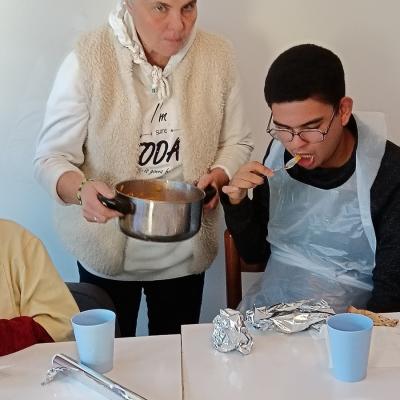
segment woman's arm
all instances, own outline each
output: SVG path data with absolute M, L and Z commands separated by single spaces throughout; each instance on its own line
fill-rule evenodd
M 223 123 L 221 128 L 221 132 L 219 140 L 219 146 L 216 158 L 211 170 L 218 167 L 224 170 L 230 180 L 239 168 L 239 167 L 248 161 L 251 153 L 254 148 L 250 129 L 246 121 L 245 114 L 240 87 L 240 79 L 236 70 L 235 82 L 229 94 L 225 105 Z
M 75 203 L 75 199 L 62 191 L 63 197 L 58 196 L 57 188 L 58 181 L 65 172 L 75 172 L 76 180 L 80 183 L 70 191 L 77 189 L 84 176 L 79 167 L 84 161 L 83 145 L 86 139 L 89 115 L 84 88 L 81 81 L 78 61 L 75 54 L 71 53 L 65 59 L 58 72 L 47 103 L 43 125 L 38 138 L 34 162 L 34 175 L 41 185 L 60 203 Z
M 87 136 L 87 126 L 89 117 L 88 104 L 84 87 L 81 79 L 78 61 L 75 54 L 71 53 L 66 58 L 59 70 L 50 95 L 47 105 L 43 126 L 37 142 L 36 154 L 34 161 L 34 173 L 36 178 L 55 199 L 62 204 L 80 204 L 77 194 L 79 187 L 82 206 L 82 214 L 88 221 L 104 223 L 110 219 L 119 216 L 120 214 L 103 206 L 97 199 L 98 192 L 109 198 L 114 196 L 113 190 L 103 182 L 87 181 L 85 176 L 79 168 L 84 161 L 83 146 Z

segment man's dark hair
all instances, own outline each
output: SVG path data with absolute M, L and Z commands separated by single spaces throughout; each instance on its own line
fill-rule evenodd
M 279 55 L 270 67 L 265 81 L 264 94 L 269 107 L 274 103 L 301 101 L 312 98 L 334 106 L 338 106 L 341 98 L 345 96 L 345 80 L 343 67 L 339 58 L 331 51 L 322 47 L 312 44 L 303 44 L 291 48 Z

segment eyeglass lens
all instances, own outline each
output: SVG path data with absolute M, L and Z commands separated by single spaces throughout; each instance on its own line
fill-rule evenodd
M 288 130 L 277 130 L 273 129 L 269 132 L 273 137 L 283 142 L 289 142 L 293 140 L 295 135 L 297 135 L 303 140 L 310 143 L 315 143 L 323 141 L 324 137 L 323 133 L 319 131 L 313 130 L 303 130 L 296 133 L 292 132 Z

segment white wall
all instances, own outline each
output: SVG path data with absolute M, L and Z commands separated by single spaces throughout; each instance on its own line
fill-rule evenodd
M 257 0 L 198 0 L 200 26 L 222 34 L 231 39 L 237 50 L 239 67 L 242 73 L 245 103 L 257 146 L 252 158 L 261 158 L 265 149 L 265 124 L 268 114 L 263 97 L 263 83 L 268 66 L 279 53 L 292 45 L 307 42 L 321 44 L 333 50 L 341 57 L 347 74 L 348 94 L 354 98 L 357 110 L 380 110 L 386 113 L 390 139 L 400 144 L 400 112 L 400 67 L 399 24 L 400 6 L 397 0 L 283 0 L 277 1 Z M 35 140 L 40 127 L 46 100 L 58 65 L 71 48 L 79 33 L 106 21 L 109 10 L 115 5 L 115 0 L 0 0 L 0 217 L 16 220 L 26 226 L 43 240 L 65 280 L 77 279 L 74 259 L 63 249 L 54 232 L 50 218 L 51 200 L 32 178 L 32 161 Z M 225 294 L 223 256 L 221 251 L 207 276 L 202 317 L 202 321 L 210 321 L 224 304 Z M 141 309 L 139 333 L 145 333 L 145 310 Z M 224 224 L 221 220 L 221 238 Z

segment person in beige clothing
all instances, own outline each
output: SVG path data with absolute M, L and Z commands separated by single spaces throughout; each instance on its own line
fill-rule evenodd
M 0 356 L 20 350 L 36 343 L 69 340 L 73 339 L 70 318 L 79 310 L 70 292 L 56 270 L 40 240 L 21 226 L 11 221 L 0 219 Z
M 122 336 L 134 336 L 142 290 L 147 300 L 150 334 L 180 333 L 180 325 L 199 322 L 205 271 L 211 264 L 217 253 L 217 207 L 219 200 L 218 191 L 248 159 L 253 148 L 249 130 L 245 121 L 237 70 L 231 45 L 218 36 L 196 29 L 197 0 L 129 0 L 119 3 L 110 16 L 108 25 L 82 36 L 75 47 L 62 64 L 50 95 L 34 162 L 36 178 L 56 200 L 56 225 L 66 247 L 77 258 L 81 282 L 94 283 L 107 291 L 115 304 Z M 112 198 L 115 184 L 124 180 L 158 178 L 196 183 L 202 190 L 211 184 L 218 193 L 205 207 L 200 232 L 191 239 L 172 243 L 152 243 L 129 238 L 120 232 L 115 219 L 120 214 L 103 206 L 98 200 L 97 194 Z

